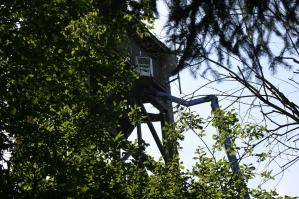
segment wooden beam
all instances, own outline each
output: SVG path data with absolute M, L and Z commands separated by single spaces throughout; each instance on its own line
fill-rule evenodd
M 168 109 L 167 105 L 160 100 L 157 99 L 157 98 L 150 96 L 149 95 L 150 101 L 150 103 L 161 112 L 163 112 L 167 110 Z
M 142 145 L 142 138 L 141 125 L 139 122 L 137 125 L 137 131 L 138 145 Z
M 146 117 L 147 122 L 146 122 L 151 132 L 154 139 L 161 154 L 165 162 L 168 162 L 169 160 L 169 159 L 160 140 L 160 139 L 153 125 L 148 116 L 148 112 L 147 114 L 145 107 L 144 108 L 143 104 L 140 104 L 142 111 L 143 114 L 147 116 Z
M 147 113 L 150 120 L 150 121 L 155 122 L 160 122 L 162 119 L 161 114 Z

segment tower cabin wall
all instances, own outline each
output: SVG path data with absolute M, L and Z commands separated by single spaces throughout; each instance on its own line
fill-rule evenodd
M 169 63 L 172 62 L 171 58 L 175 57 L 173 56 L 169 57 L 170 55 L 163 52 L 158 51 L 156 52 L 152 52 L 147 49 L 146 49 L 139 45 L 134 41 L 131 42 L 127 49 L 129 53 L 131 59 L 137 67 L 136 58 L 139 57 L 147 57 L 152 59 L 153 68 L 153 72 L 152 76 L 155 80 L 160 82 L 162 84 L 166 82 L 167 82 L 170 73 L 173 67 L 172 68 L 171 64 L 174 65 L 174 63 Z
M 176 66 L 176 60 L 175 56 L 163 43 L 158 40 L 152 35 L 148 37 L 144 38 L 136 37 L 136 35 L 131 37 L 131 38 L 126 44 L 125 50 L 129 58 L 130 56 L 130 61 L 140 74 L 140 80 L 149 84 L 158 84 L 166 89 L 164 92 L 170 92 L 170 88 L 168 84 L 169 80 L 170 74 Z M 142 67 L 139 62 L 140 59 L 147 59 L 151 64 L 150 74 L 142 72 Z

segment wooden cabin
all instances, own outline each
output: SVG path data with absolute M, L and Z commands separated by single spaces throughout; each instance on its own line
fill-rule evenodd
M 157 39 L 154 35 L 150 33 L 143 37 L 140 37 L 137 33 L 133 33 L 128 37 L 130 38 L 123 47 L 129 58 L 131 67 L 135 68 L 140 75 L 140 78 L 135 82 L 133 91 L 132 92 L 132 96 L 131 103 L 136 103 L 142 107 L 142 114 L 147 116 L 145 121 L 141 122 L 147 124 L 163 157 L 165 161 L 169 161 L 177 151 L 174 145 L 169 142 L 167 146 L 164 142 L 168 135 L 163 131 L 164 123 L 173 122 L 173 111 L 171 102 L 161 98 L 157 94 L 157 92 L 171 93 L 169 80 L 171 72 L 176 68 L 176 56 L 167 46 Z M 124 121 L 122 127 L 122 132 L 124 132 L 126 137 L 129 137 L 134 128 L 128 121 Z M 159 110 L 159 114 L 147 113 L 147 112 L 143 105 L 145 103 L 150 103 Z M 152 123 L 153 122 L 161 122 L 162 135 L 162 139 L 161 141 Z M 140 124 L 137 124 L 137 130 L 138 140 L 142 143 L 142 134 Z
M 135 87 L 136 92 L 144 96 L 140 96 L 143 103 L 152 103 L 151 100 L 147 99 L 149 96 L 152 97 L 155 95 L 155 91 L 167 92 L 170 93 L 169 79 L 171 72 L 175 69 L 176 65 L 176 57 L 174 53 L 164 44 L 156 38 L 153 34 L 149 33 L 147 36 L 141 37 L 138 34 L 134 33 L 130 35 L 130 39 L 126 46 L 126 51 L 129 57 L 133 67 L 138 71 L 140 75 L 140 79 L 136 82 Z

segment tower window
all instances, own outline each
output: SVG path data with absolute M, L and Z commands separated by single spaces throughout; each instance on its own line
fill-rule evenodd
M 152 77 L 153 75 L 153 68 L 152 59 L 149 57 L 136 57 L 136 59 L 137 69 L 141 76 L 147 76 Z

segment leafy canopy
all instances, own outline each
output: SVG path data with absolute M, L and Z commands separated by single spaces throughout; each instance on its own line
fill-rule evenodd
M 219 198 L 236 196 L 238 190 L 243 189 L 244 184 L 231 175 L 229 164 L 223 159 L 215 161 L 199 149 L 198 154 L 198 162 L 191 172 L 185 173 L 180 170 L 179 161 L 175 160 L 167 165 L 162 162 L 152 162 L 154 167 L 151 175 L 134 161 L 124 162 L 120 156 L 120 147 L 137 153 L 140 151 L 133 145 L 129 145 L 120 133 L 116 136 L 112 135 L 111 129 L 119 129 L 121 122 L 130 115 L 133 117 L 138 108 L 131 109 L 127 102 L 128 95 L 134 80 L 138 78 L 135 73 L 127 68 L 126 58 L 116 50 L 117 46 L 127 39 L 127 31 L 133 28 L 141 32 L 145 29 L 138 21 L 152 20 L 155 14 L 155 1 L 144 0 L 134 1 L 104 0 L 100 1 L 84 0 L 69 1 L 65 0 L 29 1 L 3 0 L 0 4 L 0 148 L 1 155 L 0 178 L 0 195 L 9 198 L 27 197 L 32 198 L 80 198 L 84 197 L 99 198 L 203 198 L 210 197 Z M 184 130 L 199 125 L 201 120 L 185 123 L 171 124 L 168 130 L 173 140 L 178 144 Z M 250 169 L 244 165 L 245 181 L 251 177 Z M 270 197 L 269 192 L 255 191 L 253 195 Z M 131 118 L 135 121 L 139 118 Z

